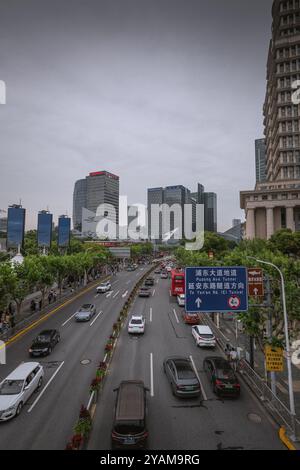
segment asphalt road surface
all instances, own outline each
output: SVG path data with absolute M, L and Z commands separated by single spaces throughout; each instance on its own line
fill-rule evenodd
M 177 305 L 176 300 L 169 295 L 169 280 L 162 280 L 157 274 L 154 295 L 148 299 L 137 298 L 131 310 L 132 314 L 143 314 L 146 319 L 145 335 L 140 337 L 128 335 L 126 326 L 121 334 L 104 388 L 96 410 L 92 434 L 89 443 L 89 449 L 98 450 L 106 450 L 111 448 L 110 438 L 112 426 L 115 397 L 113 390 L 123 380 L 143 380 L 150 391 L 148 395 L 148 413 L 149 449 L 158 450 L 213 450 L 234 449 L 238 450 L 285 449 L 278 437 L 277 427 L 267 415 L 262 406 L 245 385 L 241 383 L 241 396 L 238 400 L 226 399 L 218 399 L 214 394 L 202 368 L 203 358 L 208 355 L 222 355 L 220 350 L 210 351 L 197 348 L 191 334 L 191 327 L 182 322 L 182 309 Z M 164 358 L 171 355 L 191 356 L 199 374 L 203 389 L 204 400 L 194 399 L 176 399 L 172 394 L 162 366 Z
M 95 376 L 97 365 L 104 357 L 104 348 L 107 340 L 112 331 L 112 326 L 118 317 L 119 312 L 134 283 L 146 272 L 147 266 L 132 272 L 121 272 L 112 278 L 112 291 L 107 294 L 96 295 L 95 289 L 90 290 L 54 314 L 44 322 L 7 347 L 7 365 L 0 365 L 0 376 L 2 380 L 23 361 L 38 361 L 44 365 L 45 371 L 45 377 L 43 385 L 39 391 L 35 392 L 23 408 L 20 416 L 9 421 L 0 423 L 0 449 L 64 449 L 73 432 L 73 428 L 78 418 L 81 404 L 87 404 L 89 396 L 89 388 L 91 381 Z M 31 359 L 28 354 L 28 350 L 33 339 L 41 330 L 54 328 L 59 330 L 61 334 L 61 341 L 55 348 L 50 356 L 43 358 Z M 89 323 L 76 323 L 73 316 L 77 309 L 84 303 L 92 303 L 96 305 L 97 313 Z M 88 360 L 85 365 L 80 362 Z

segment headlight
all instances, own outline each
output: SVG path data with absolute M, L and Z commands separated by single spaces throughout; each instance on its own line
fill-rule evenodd
M 30 353 L 34 352 L 33 351 L 30 347 L 29 352 Z
M 17 405 L 18 404 L 16 404 L 12 406 L 7 409 L 6 412 L 10 412 L 15 410 Z

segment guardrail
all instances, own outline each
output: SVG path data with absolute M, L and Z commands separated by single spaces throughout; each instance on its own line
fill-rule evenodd
M 284 424 L 292 437 L 291 438 L 298 441 L 300 438 L 300 422 L 292 415 L 290 411 L 272 391 L 266 383 L 251 367 L 245 359 L 241 359 L 239 362 L 238 372 L 244 379 L 258 398 L 261 400 L 271 415 L 280 425 Z M 222 332 L 218 328 L 208 315 L 210 314 L 204 314 L 202 319 L 212 330 L 222 350 L 224 351 L 226 344 L 230 342 Z

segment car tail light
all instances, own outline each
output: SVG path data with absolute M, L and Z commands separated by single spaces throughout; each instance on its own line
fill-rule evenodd
M 233 385 L 235 386 L 233 387 L 240 388 L 240 384 L 238 383 L 237 383 Z
M 223 381 L 222 383 L 220 380 L 216 380 L 215 384 L 216 382 L 216 386 L 223 387 L 224 387 Z

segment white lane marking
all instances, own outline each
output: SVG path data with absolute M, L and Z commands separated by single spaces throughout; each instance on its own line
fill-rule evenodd
M 112 285 L 113 285 L 119 282 L 119 280 L 117 280 L 113 282 Z
M 106 298 L 108 298 L 112 295 L 114 291 L 112 290 L 108 292 L 106 296 Z
M 156 291 L 155 288 L 152 293 L 152 296 L 154 296 Z
M 64 364 L 65 362 L 63 361 L 55 372 L 45 386 L 34 402 L 28 410 L 28 412 L 29 414 L 36 405 L 45 392 L 48 387 L 54 379 L 55 377 L 58 373 Z
M 99 293 L 95 295 L 94 298 L 97 298 L 99 295 Z
M 154 382 L 153 365 L 153 353 L 150 353 L 150 393 L 151 397 L 154 397 Z
M 130 280 L 126 282 L 127 285 L 132 281 Z
M 175 318 L 178 324 L 179 324 L 179 321 L 176 310 L 175 309 L 174 307 L 173 311 Z
M 157 279 L 156 283 L 158 284 L 160 279 Z
M 75 316 L 77 312 L 75 312 L 72 316 L 67 319 L 61 326 L 63 327 L 64 326 Z
M 150 322 L 152 322 L 152 317 L 153 311 L 152 307 L 150 307 Z
M 169 295 L 171 298 L 171 290 L 169 290 Z
M 90 324 L 90 327 L 93 326 L 93 325 L 98 318 L 98 317 L 104 312 L 100 311 Z
M 202 383 L 200 379 L 200 377 L 197 370 L 192 356 L 189 356 L 190 359 L 194 370 L 198 380 L 199 380 L 200 385 L 203 397 L 206 402 L 207 400 L 207 396 Z
M 114 294 L 113 298 L 114 298 L 118 295 L 120 291 L 118 291 Z
M 136 276 L 137 277 L 141 274 L 139 273 L 137 273 Z
M 126 297 L 128 293 L 128 290 L 122 294 L 122 298 Z

